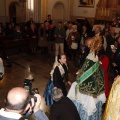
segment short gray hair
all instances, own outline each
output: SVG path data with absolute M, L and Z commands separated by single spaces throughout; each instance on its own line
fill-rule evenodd
M 59 88 L 54 88 L 52 92 L 52 96 L 54 100 L 60 100 L 63 95 L 62 90 Z

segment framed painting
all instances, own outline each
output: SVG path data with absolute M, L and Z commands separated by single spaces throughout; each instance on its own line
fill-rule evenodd
M 77 7 L 94 7 L 95 1 L 96 0 L 79 0 L 79 6 Z

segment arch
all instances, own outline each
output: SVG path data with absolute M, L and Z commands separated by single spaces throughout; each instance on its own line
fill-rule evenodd
M 65 12 L 65 7 L 64 3 L 60 2 L 62 1 L 57 1 L 54 5 L 52 11 L 52 19 L 57 21 L 62 20 L 62 21 L 65 20 L 66 10 Z
M 20 7 L 19 3 L 15 1 L 14 1 L 10 3 L 9 6 L 9 13 L 10 21 L 16 23 L 16 19 L 18 12 L 17 14 L 18 10 L 19 6 Z

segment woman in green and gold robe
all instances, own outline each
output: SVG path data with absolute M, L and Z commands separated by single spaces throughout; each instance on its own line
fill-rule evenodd
M 79 71 L 76 80 L 77 78 L 77 81 L 73 83 L 69 91 L 68 96 L 74 103 L 76 106 L 78 110 L 81 120 L 101 120 L 102 116 L 102 106 L 104 102 L 105 104 L 106 99 L 105 95 L 104 82 L 104 78 L 103 71 L 101 67 L 100 63 L 98 59 L 97 52 L 100 50 L 101 46 L 101 41 L 102 41 L 100 36 L 97 37 L 93 38 L 91 38 L 91 43 L 90 52 L 86 58 L 86 59 L 82 67 Z

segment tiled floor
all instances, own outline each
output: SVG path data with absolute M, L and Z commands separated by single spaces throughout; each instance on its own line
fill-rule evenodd
M 12 67 L 8 68 L 6 66 L 5 70 L 5 74 L 4 77 L 2 81 L 0 81 L 0 108 L 3 107 L 4 107 L 4 100 L 8 91 L 13 87 L 14 87 L 18 86 L 23 87 L 24 79 L 28 77 L 29 74 L 32 74 L 34 77 L 33 88 L 38 88 L 41 96 L 43 96 L 43 95 L 45 88 L 47 82 L 50 77 L 50 73 L 54 60 L 54 56 L 46 56 L 39 54 L 41 53 L 31 54 L 24 53 L 20 53 L 15 55 L 10 55 L 9 58 L 10 59 L 12 63 Z M 68 61 L 69 75 L 70 81 L 75 81 L 76 77 L 76 73 L 78 69 L 72 61 Z M 42 97 L 42 102 L 41 107 L 43 110 L 43 111 L 48 113 L 49 111 L 49 107 L 45 105 L 45 102 L 43 98 Z

